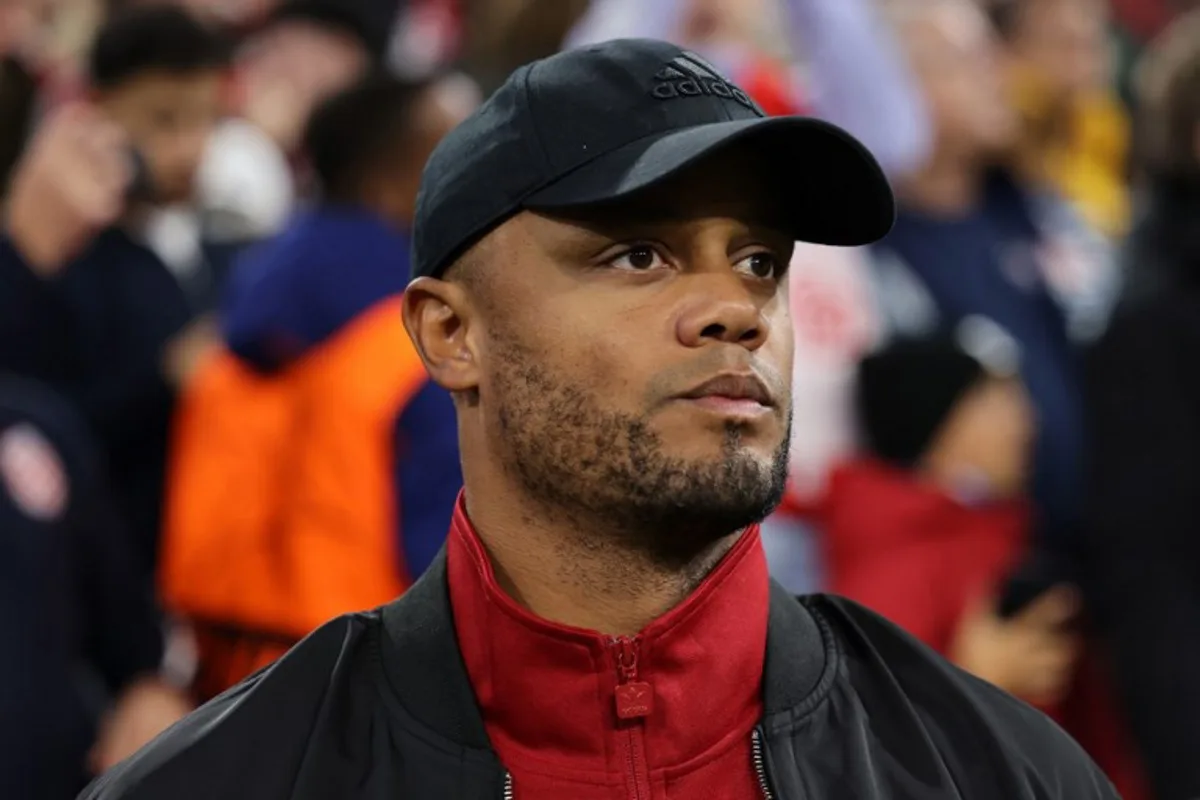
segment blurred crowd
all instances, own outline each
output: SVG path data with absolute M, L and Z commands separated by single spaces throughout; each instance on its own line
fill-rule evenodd
M 844 127 L 866 144 L 891 178 L 901 209 L 893 232 L 870 249 L 798 246 L 788 279 L 797 350 L 790 492 L 762 529 L 773 574 L 792 591 L 841 593 L 878 611 L 960 665 L 1050 713 L 1097 759 L 1127 800 L 1186 800 L 1200 795 L 1200 378 L 1189 377 L 1200 350 L 1200 2 L 1155 0 L 0 0 L 0 798 L 64 799 L 191 709 L 264 666 L 332 615 L 381 604 L 404 591 L 439 553 L 461 480 L 452 398 L 429 380 L 402 327 L 398 303 L 408 278 L 410 226 L 422 165 L 435 145 L 519 64 L 562 50 L 627 35 L 669 39 L 695 52 L 773 114 L 810 114 Z

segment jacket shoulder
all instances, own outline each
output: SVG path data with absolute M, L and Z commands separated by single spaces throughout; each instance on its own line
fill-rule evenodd
M 297 774 L 302 770 L 311 737 L 322 721 L 345 710 L 347 692 L 378 621 L 377 611 L 340 617 L 319 628 L 273 664 L 205 704 L 96 781 L 81 794 L 79 800 L 207 800 L 211 798 L 278 800 L 291 797 Z
M 851 690 L 861 698 L 900 693 L 899 701 L 917 716 L 922 733 L 940 753 L 950 771 L 962 777 L 963 784 L 1009 785 L 1012 797 L 1113 800 L 1118 796 L 1109 781 L 1079 745 L 1049 717 L 1004 691 L 956 667 L 925 644 L 875 612 L 846 599 L 829 595 L 814 595 L 800 600 L 815 614 L 824 619 L 833 631 L 843 668 L 843 679 L 849 680 Z

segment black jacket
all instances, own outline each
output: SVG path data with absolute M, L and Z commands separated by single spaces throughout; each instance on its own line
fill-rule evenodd
M 1089 606 L 1108 641 L 1126 714 L 1143 757 L 1157 799 L 1190 800 L 1200 795 L 1200 685 L 1200 472 L 1200 255 L 1200 178 L 1156 181 L 1147 211 L 1131 237 L 1128 268 L 1129 288 L 1111 327 L 1088 358 L 1089 437 L 1092 449 L 1087 509 Z
M 143 571 L 149 576 L 156 558 L 167 449 L 176 393 L 162 373 L 164 347 L 191 321 L 214 304 L 230 253 L 215 256 L 210 247 L 203 267 L 187 279 L 176 276 L 154 252 L 117 227 L 103 231 L 55 277 L 44 279 L 35 275 L 7 235 L 0 230 L 0 369 L 43 382 L 62 394 L 80 410 L 103 449 L 115 502 L 137 543 Z
M 32 272 L 11 242 L 0 233 L 0 368 L 42 381 L 67 397 L 81 411 L 102 446 L 116 503 L 139 547 L 138 555 L 147 576 L 154 561 L 170 418 L 175 394 L 161 374 L 163 346 L 191 320 L 194 313 L 178 281 L 156 255 L 116 228 L 101 233 L 84 252 L 53 279 L 41 279 Z
M 0 456 L 0 796 L 8 800 L 60 800 L 79 791 L 86 783 L 85 758 L 103 703 L 134 679 L 158 671 L 163 651 L 162 624 L 149 590 L 144 585 L 128 537 L 111 506 L 96 449 L 84 423 L 63 399 L 41 386 L 0 372 L 0 442 L 23 429 L 36 436 L 48 462 Z M 62 506 L 59 510 L 30 508 L 20 487 L 27 481 L 43 487 L 51 480 L 63 486 Z
M 490 746 L 456 642 L 442 558 L 403 597 L 378 611 L 342 617 L 322 627 L 275 664 L 204 707 L 94 785 L 84 796 L 93 800 L 405 800 L 495 800 L 510 796 L 507 773 Z M 764 683 L 765 716 L 755 733 L 755 751 L 769 797 L 777 800 L 926 799 L 1021 800 L 1116 798 L 1109 783 L 1070 738 L 1039 713 L 998 690 L 959 671 L 891 624 L 849 601 L 819 595 L 798 601 L 776 585 L 772 592 Z

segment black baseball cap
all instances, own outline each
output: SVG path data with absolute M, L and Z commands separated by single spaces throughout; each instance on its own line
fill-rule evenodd
M 625 38 L 561 53 L 519 68 L 478 110 L 441 141 L 426 165 L 418 195 L 413 234 L 412 276 L 438 276 L 474 243 L 511 216 L 525 209 L 550 213 L 603 204 L 629 197 L 716 153 L 739 147 L 758 156 L 761 171 L 781 201 L 780 219 L 797 241 L 844 246 L 866 245 L 886 235 L 895 219 L 894 201 L 888 182 L 871 153 L 848 133 L 826 122 L 804 117 L 767 117 L 756 102 L 703 59 L 668 42 Z

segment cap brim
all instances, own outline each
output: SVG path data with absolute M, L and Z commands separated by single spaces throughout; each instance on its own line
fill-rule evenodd
M 868 245 L 886 235 L 895 221 L 895 204 L 890 185 L 876 160 L 864 146 L 843 130 L 823 121 L 802 117 L 773 117 L 706 124 L 643 138 L 593 159 L 528 197 L 523 205 L 532 210 L 548 211 L 573 209 L 629 198 L 710 157 L 738 148 L 754 154 L 760 180 L 780 202 L 780 220 L 797 241 L 840 246 Z

